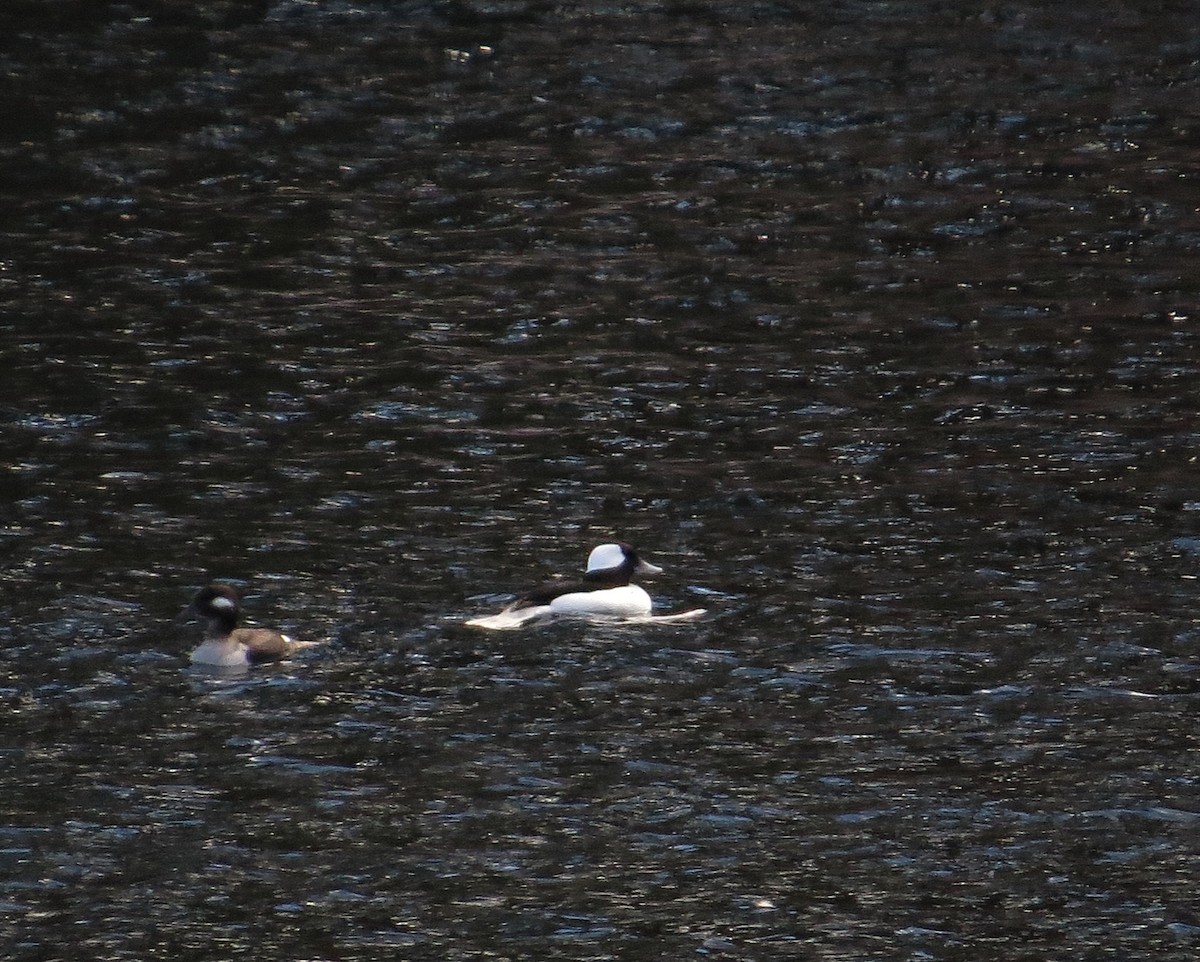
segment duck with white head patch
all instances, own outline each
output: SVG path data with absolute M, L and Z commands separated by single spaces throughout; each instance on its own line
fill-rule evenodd
M 190 659 L 193 664 L 223 668 L 242 667 L 280 660 L 291 654 L 298 645 L 295 641 L 275 630 L 237 627 L 241 612 L 239 596 L 233 587 L 223 584 L 211 584 L 198 592 L 189 608 L 204 621 L 204 632 L 202 644 L 191 653 Z
M 634 547 L 626 543 L 605 543 L 591 550 L 582 580 L 553 582 L 523 594 L 497 615 L 468 620 L 467 625 L 495 629 L 515 628 L 533 622 L 555 618 L 632 621 L 665 619 L 651 619 L 652 601 L 646 590 L 630 582 L 636 574 L 661 574 L 661 568 L 641 559 Z M 703 609 L 665 618 L 678 620 L 699 616 Z

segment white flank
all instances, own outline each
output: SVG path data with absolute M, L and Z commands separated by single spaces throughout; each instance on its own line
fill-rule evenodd
M 648 615 L 652 607 L 650 596 L 641 588 L 634 584 L 619 587 L 586 592 L 575 592 L 561 595 L 551 601 L 550 607 L 554 614 L 570 617 L 585 617 L 624 618 Z

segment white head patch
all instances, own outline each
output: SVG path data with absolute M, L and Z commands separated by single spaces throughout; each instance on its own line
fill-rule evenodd
M 625 555 L 620 545 L 613 543 L 598 546 L 592 550 L 589 556 L 586 569 L 588 573 L 620 567 L 626 560 Z
M 218 595 L 211 600 L 210 605 L 213 609 L 225 611 L 237 611 L 237 604 L 231 599 L 222 595 Z

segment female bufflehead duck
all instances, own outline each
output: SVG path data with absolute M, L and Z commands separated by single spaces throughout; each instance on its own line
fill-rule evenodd
M 212 584 L 202 589 L 195 597 L 190 607 L 205 622 L 203 643 L 191 653 L 190 659 L 193 664 L 221 667 L 243 667 L 279 660 L 286 657 L 297 647 L 297 643 L 287 636 L 270 629 L 236 627 L 241 611 L 238 595 L 232 587 L 222 584 Z
M 560 617 L 567 618 L 611 620 L 641 620 L 650 618 L 653 603 L 645 590 L 630 582 L 634 574 L 659 574 L 663 569 L 641 559 L 631 545 L 624 543 L 608 543 L 594 548 L 589 556 L 585 573 L 581 581 L 554 582 L 523 594 L 497 615 L 469 620 L 468 625 L 487 628 L 514 628 L 537 620 Z M 689 618 L 704 612 L 697 611 L 688 613 Z

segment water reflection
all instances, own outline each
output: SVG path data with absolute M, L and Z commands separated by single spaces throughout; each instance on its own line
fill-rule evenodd
M 228 955 L 367 958 L 388 950 L 431 957 L 979 957 L 981 949 L 1060 956 L 1066 943 L 1125 958 L 1192 958 L 1197 937 L 1194 772 L 1196 499 L 1191 492 L 1196 234 L 1192 193 L 1194 45 L 1173 19 L 1137 10 L 1080 10 L 897 5 L 796 12 L 766 5 L 544 10 L 535 5 L 209 4 L 175 12 L 17 4 L 7 11 L 11 122 L 0 137 L 4 198 L 0 426 L 5 454 L 0 689 L 4 712 L 0 908 L 13 922 L 9 956 L 32 961 L 65 944 L 101 959 Z M 583 548 L 617 536 L 643 544 L 670 572 L 652 586 L 657 608 L 708 607 L 711 621 L 637 631 L 577 626 L 484 639 L 461 622 L 533 570 L 572 570 Z M 185 670 L 197 630 L 175 614 L 214 577 L 253 586 L 255 616 L 325 645 L 278 667 L 228 679 Z

